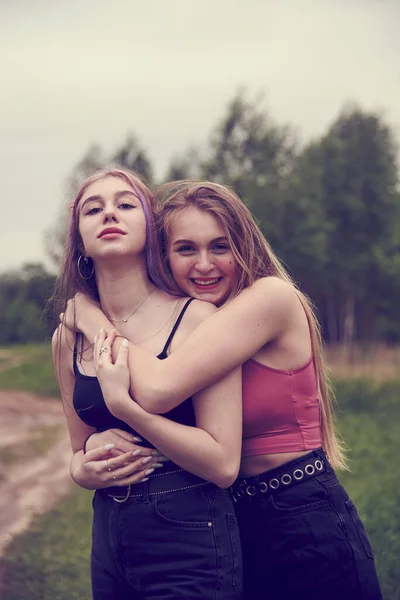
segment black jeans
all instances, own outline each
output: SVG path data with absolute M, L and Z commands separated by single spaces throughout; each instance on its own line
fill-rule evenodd
M 93 501 L 94 514 L 91 564 L 93 600 L 180 600 L 231 600 L 242 597 L 242 563 L 239 533 L 234 509 L 229 490 L 222 490 L 210 483 L 178 491 L 155 491 L 151 481 L 132 486 L 131 496 L 124 502 L 118 503 L 103 490 L 96 491 Z M 183 470 L 182 475 L 165 474 L 163 483 L 172 490 L 187 485 L 187 481 L 179 484 L 179 477 L 194 477 Z M 170 485 L 166 484 L 170 477 L 174 477 Z
M 372 551 L 363 525 L 352 502 L 338 480 L 322 451 L 318 450 L 268 472 L 268 477 L 280 480 L 283 474 L 302 468 L 318 459 L 326 461 L 327 470 L 292 486 L 281 486 L 277 490 L 251 497 L 247 496 L 237 502 L 236 509 L 241 537 L 244 566 L 244 600 L 381 600 L 382 596 L 377 578 Z

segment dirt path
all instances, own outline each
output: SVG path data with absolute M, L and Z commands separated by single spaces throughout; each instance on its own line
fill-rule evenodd
M 68 492 L 72 484 L 69 474 L 69 466 L 71 451 L 61 402 L 43 399 L 27 392 L 7 391 L 0 390 L 0 558 L 4 553 L 6 546 L 14 536 L 26 530 L 29 526 L 34 516 L 50 510 L 61 497 Z M 47 435 L 51 435 L 45 449 L 38 449 L 35 443 Z

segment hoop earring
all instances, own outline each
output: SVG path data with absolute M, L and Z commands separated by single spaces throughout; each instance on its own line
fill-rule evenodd
M 89 275 L 90 276 L 84 276 L 81 271 L 81 260 L 83 259 L 86 266 L 88 266 L 89 258 L 91 257 L 84 256 L 81 254 L 78 259 L 77 264 L 77 269 L 79 274 L 82 279 L 87 280 L 88 280 L 93 276 L 95 269 L 93 261 L 92 262 L 92 269 Z

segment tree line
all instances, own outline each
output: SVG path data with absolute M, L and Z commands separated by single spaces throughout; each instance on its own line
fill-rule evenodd
M 326 341 L 333 343 L 343 343 L 350 348 L 355 342 L 366 344 L 373 341 L 400 342 L 400 313 L 398 306 L 400 295 L 400 197 L 398 185 L 397 149 L 393 132 L 380 114 L 362 110 L 358 105 L 347 105 L 322 136 L 302 145 L 295 130 L 291 125 L 277 125 L 263 105 L 262 100 L 249 100 L 243 92 L 232 99 L 205 146 L 183 149 L 182 154 L 171 159 L 164 181 L 186 178 L 207 179 L 232 186 L 252 211 L 264 234 L 300 288 L 309 295 L 317 307 Z M 76 166 L 71 176 L 67 191 L 70 199 L 79 181 L 105 165 L 117 164 L 137 172 L 153 185 L 157 184 L 149 155 L 135 135 L 129 135 L 111 155 L 105 155 L 99 146 L 92 146 Z M 21 290 L 26 286 L 26 292 L 10 298 L 10 274 L 0 277 L 0 325 L 5 315 L 17 314 L 20 306 L 30 306 L 18 328 L 20 339 L 33 340 L 38 330 L 29 320 L 38 323 L 36 308 L 40 313 L 41 301 L 28 290 L 32 283 L 24 266 L 19 275 Z M 64 231 L 54 227 L 45 234 L 48 252 L 56 265 L 62 251 Z M 15 341 L 14 327 L 0 327 L 0 344 Z M 46 278 L 48 274 L 38 269 L 35 276 Z M 8 313 L 2 308 L 8 304 Z

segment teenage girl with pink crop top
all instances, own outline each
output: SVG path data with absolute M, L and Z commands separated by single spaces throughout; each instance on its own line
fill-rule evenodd
M 379 600 L 381 596 L 371 548 L 356 509 L 335 475 L 334 468 L 345 468 L 345 460 L 333 424 L 318 325 L 309 301 L 294 285 L 261 233 L 247 208 L 233 192 L 222 186 L 207 182 L 176 182 L 165 186 L 159 191 L 162 250 L 169 275 L 186 295 L 211 302 L 221 308 L 200 324 L 166 360 L 160 361 L 132 344 L 123 343 L 97 305 L 81 294 L 75 297 L 77 326 L 90 340 L 97 333 L 98 377 L 108 387 L 121 416 L 127 408 L 135 414 L 136 430 L 146 435 L 151 419 L 172 409 L 193 393 L 217 380 L 242 363 L 243 386 L 243 441 L 240 474 L 232 489 L 241 536 L 244 565 L 245 600 L 289 600 Z M 87 447 L 94 448 L 111 441 L 123 452 L 130 448 L 130 442 L 116 429 L 91 436 Z M 109 352 L 99 353 L 101 348 L 110 348 L 119 359 L 113 364 Z M 64 320 L 69 323 L 73 307 L 71 303 Z M 95 461 L 87 463 L 86 468 L 95 472 L 96 466 Z

